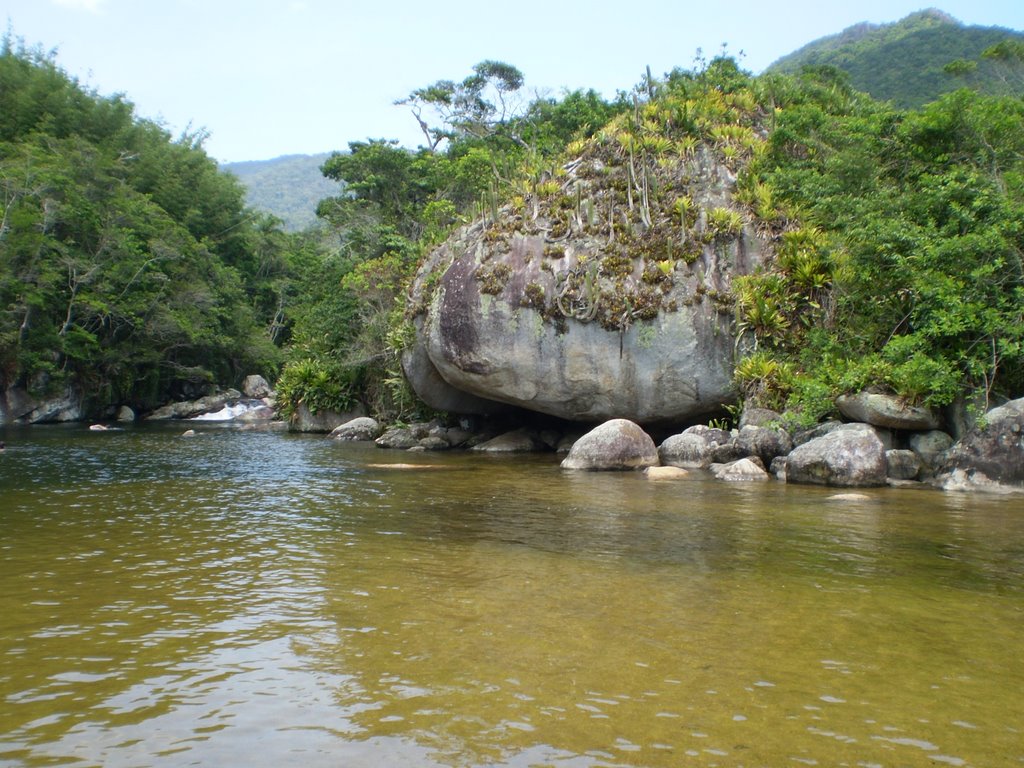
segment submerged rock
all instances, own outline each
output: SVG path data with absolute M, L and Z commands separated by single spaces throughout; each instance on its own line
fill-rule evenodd
M 586 434 L 576 441 L 561 465 L 564 469 L 593 470 L 621 470 L 640 469 L 659 465 L 658 451 L 651 437 L 637 423 L 624 419 L 613 419 L 602 424 Z
M 769 480 L 770 476 L 765 470 L 761 460 L 756 457 L 749 457 L 725 464 L 712 464 L 710 468 L 712 473 L 717 479 L 730 482 L 744 482 Z
M 652 466 L 643 471 L 648 479 L 656 481 L 671 480 L 678 480 L 690 477 L 690 472 L 680 467 L 670 466 Z

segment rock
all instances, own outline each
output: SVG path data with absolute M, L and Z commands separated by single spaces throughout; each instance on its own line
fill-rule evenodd
M 711 453 L 711 447 L 707 441 L 699 435 L 682 433 L 668 438 L 658 447 L 660 461 L 664 464 L 684 468 L 704 468 L 712 464 Z
M 551 231 L 563 224 L 564 212 L 549 209 L 551 201 L 538 198 L 539 215 L 524 218 L 504 210 L 507 227 L 498 228 L 481 219 L 461 229 L 426 258 L 414 282 L 411 297 L 417 339 L 402 357 L 405 374 L 418 396 L 433 407 L 467 413 L 472 403 L 450 405 L 459 393 L 583 423 L 621 417 L 640 423 L 678 421 L 717 412 L 736 398 L 732 378 L 735 339 L 732 320 L 715 299 L 728 293 L 733 276 L 752 273 L 763 263 L 767 244 L 749 224 L 733 237 L 704 244 L 692 267 L 676 266 L 653 288 L 660 267 L 637 251 L 612 258 L 602 270 L 608 240 L 607 227 L 574 226 L 554 244 Z M 735 175 L 708 150 L 701 148 L 690 158 L 677 159 L 678 169 L 658 168 L 667 185 L 683 174 L 701 179 L 701 208 L 731 207 Z M 591 201 L 613 178 L 604 174 L 577 179 L 572 168 L 560 182 L 566 190 L 578 189 Z
M 119 422 L 134 422 L 136 419 L 136 414 L 133 409 L 128 406 L 122 406 L 117 410 L 116 419 Z
M 864 424 L 850 424 L 840 426 L 827 434 L 800 445 L 787 455 L 787 482 L 841 486 L 880 486 L 886 484 L 887 470 L 885 447 L 872 428 Z
M 340 425 L 330 432 L 329 436 L 337 440 L 346 441 L 372 441 L 376 439 L 382 434 L 383 428 L 377 420 L 370 417 L 358 417 Z
M 309 433 L 330 433 L 338 426 L 366 414 L 361 405 L 348 411 L 342 412 L 331 410 L 320 410 L 314 413 L 304 403 L 300 403 L 295 409 L 289 421 L 289 430 L 294 432 Z
M 996 405 L 1001 405 L 1005 403 L 990 403 L 983 388 L 979 388 L 978 390 L 962 393 L 957 396 L 952 403 L 944 408 L 944 413 L 947 430 L 955 440 L 964 439 L 978 424 L 979 416 Z
M 942 487 L 952 490 L 995 490 L 1024 488 L 1024 397 L 988 411 L 980 421 L 978 426 L 948 451 L 941 467 L 938 479 Z
M 836 399 L 836 405 L 842 415 L 855 422 L 862 422 L 884 428 L 904 430 L 930 430 L 939 428 L 940 421 L 937 415 L 929 408 L 908 405 L 900 398 L 893 395 L 865 392 L 852 395 L 842 395 Z
M 710 443 L 722 445 L 726 444 L 732 440 L 734 434 L 727 430 L 700 424 L 689 427 L 684 430 L 683 434 L 692 434 L 700 436 Z
M 779 480 L 783 482 L 787 482 L 787 472 L 788 456 L 778 456 L 770 462 L 769 473 L 774 476 Z
M 701 425 L 696 425 L 668 438 L 658 448 L 659 460 L 664 464 L 685 468 L 706 468 L 715 462 L 724 463 L 740 457 L 722 455 L 731 450 L 727 448 L 726 452 L 719 451 L 721 447 L 731 445 L 732 435 L 726 431 Z
M 835 420 L 830 420 L 817 425 L 809 429 L 803 430 L 794 434 L 793 437 L 794 447 L 798 446 L 817 438 L 825 435 L 837 428 L 842 426 L 842 422 Z
M 945 454 L 954 444 L 953 438 L 944 431 L 936 430 L 916 433 L 909 436 L 909 446 L 920 458 L 926 468 L 933 469 L 940 465 Z
M 602 424 L 584 435 L 576 441 L 566 458 L 562 461 L 561 466 L 566 469 L 597 470 L 616 470 L 639 469 L 659 465 L 658 451 L 651 437 L 638 424 L 625 419 L 613 419 Z
M 419 438 L 417 438 L 412 429 L 404 426 L 400 427 L 396 426 L 385 430 L 383 434 L 375 440 L 376 445 L 382 448 L 403 450 L 412 448 L 419 445 Z
M 407 380 L 411 383 L 418 396 L 428 405 L 436 410 L 459 414 L 491 415 L 509 411 L 508 405 L 458 389 L 445 380 L 431 361 L 425 345 L 416 343 L 404 351 L 402 357 L 402 367 Z
M 725 464 L 712 464 L 710 468 L 713 475 L 720 480 L 732 482 L 765 481 L 771 478 L 757 457 L 748 457 Z
M 536 433 L 536 437 L 551 451 L 556 451 L 563 435 L 559 431 L 552 429 L 541 429 Z
M 453 447 L 445 438 L 439 435 L 430 435 L 419 440 L 418 447 L 428 451 L 434 451 L 449 450 Z
M 41 399 L 30 396 L 24 389 L 13 388 L 6 390 L 5 422 L 29 424 L 59 423 L 83 420 L 86 416 L 82 396 L 68 386 L 62 393 Z
M 869 501 L 872 497 L 866 494 L 858 493 L 841 493 L 831 495 L 825 500 L 830 501 Z
M 452 427 L 443 429 L 443 433 L 438 435 L 444 439 L 450 447 L 455 448 L 462 447 L 473 437 L 473 433 L 460 427 Z
M 645 475 L 648 479 L 656 481 L 685 479 L 691 474 L 688 470 L 679 467 L 671 466 L 652 466 L 643 471 Z
M 742 430 L 745 426 L 768 427 L 778 426 L 782 420 L 782 416 L 776 411 L 764 408 L 750 407 L 745 407 L 742 412 L 739 422 L 739 429 Z
M 186 419 L 221 410 L 230 404 L 240 399 L 243 395 L 237 390 L 228 388 L 228 390 L 203 397 L 196 400 L 172 403 L 157 409 L 148 415 L 147 420 Z
M 270 385 L 261 375 L 247 375 L 242 384 L 242 391 L 248 397 L 254 399 L 261 399 L 270 396 L 272 392 Z
M 261 404 L 244 411 L 235 418 L 238 421 L 246 423 L 270 421 L 276 417 L 276 411 L 272 408 L 266 405 Z
M 475 446 L 471 450 L 480 452 L 495 453 L 510 453 L 531 452 L 546 450 L 546 447 L 531 430 L 523 428 L 504 433 Z
M 583 432 L 572 432 L 561 437 L 558 442 L 555 449 L 557 453 L 561 453 L 568 454 L 575 443 L 582 436 Z
M 768 466 L 776 457 L 786 455 L 793 449 L 793 442 L 788 433 L 782 429 L 748 425 L 742 427 L 737 438 L 737 446 L 744 455 L 758 457 L 764 466 Z
M 916 480 L 920 474 L 922 463 L 920 457 L 914 452 L 910 450 L 886 450 L 887 478 L 895 480 Z

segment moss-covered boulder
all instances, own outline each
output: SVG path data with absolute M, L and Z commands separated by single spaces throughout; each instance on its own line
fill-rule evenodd
M 735 348 L 732 279 L 755 270 L 764 262 L 765 241 L 732 196 L 736 174 L 713 149 L 628 145 L 621 136 L 592 141 L 580 157 L 516 202 L 460 230 L 427 258 L 414 283 L 411 305 L 417 340 L 404 359 L 406 374 L 417 394 L 433 408 L 480 413 L 495 403 L 504 403 L 571 420 L 592 421 L 622 417 L 645 423 L 689 419 L 713 412 L 734 399 L 732 377 Z

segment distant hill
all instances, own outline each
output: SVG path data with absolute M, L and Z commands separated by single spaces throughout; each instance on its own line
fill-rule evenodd
M 338 183 L 324 178 L 319 169 L 331 153 L 323 153 L 314 155 L 289 155 L 263 161 L 248 161 L 223 164 L 221 169 L 237 176 L 247 189 L 247 203 L 254 208 L 273 214 L 285 222 L 285 228 L 291 231 L 297 231 L 308 227 L 316 222 L 315 212 L 318 202 L 324 198 L 338 195 L 344 187 Z
M 944 66 L 958 59 L 977 60 L 985 49 L 1008 38 L 1024 42 L 1024 33 L 1000 27 L 967 26 L 942 11 L 929 9 L 910 15 L 896 23 L 877 25 L 864 22 L 850 27 L 838 34 L 818 39 L 773 63 L 767 70 L 793 74 L 805 65 L 831 65 L 848 73 L 855 88 L 904 108 L 918 107 L 935 99 L 943 93 L 962 87 L 965 82 L 942 71 Z M 998 93 L 1001 85 L 993 66 L 983 61 L 972 79 L 972 85 Z

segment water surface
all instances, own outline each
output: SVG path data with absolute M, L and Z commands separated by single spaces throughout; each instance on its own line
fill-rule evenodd
M 78 426 L 9 430 L 0 463 L 0 766 L 183 766 L 187 765 L 416 766 L 1024 766 L 1024 499 L 879 488 L 855 503 L 829 500 L 834 491 L 777 484 L 728 485 L 705 478 L 656 484 L 635 473 L 565 474 L 553 456 L 491 458 L 459 453 L 409 454 L 309 437 L 201 425 L 195 438 L 182 438 L 180 424 L 95 433 Z

